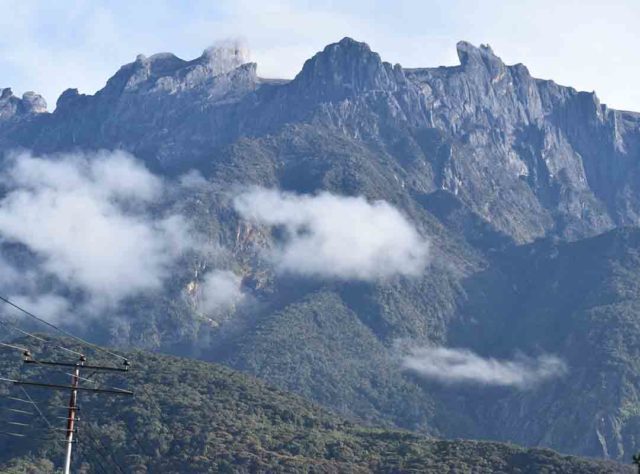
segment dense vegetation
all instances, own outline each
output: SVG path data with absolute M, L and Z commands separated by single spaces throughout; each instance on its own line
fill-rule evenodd
M 529 354 L 544 353 L 561 354 L 569 367 L 568 375 L 538 389 L 522 393 L 468 388 L 457 390 L 458 399 L 449 398 L 447 405 L 452 409 L 467 405 L 472 399 L 475 406 L 470 411 L 484 431 L 483 436 L 523 443 L 531 433 L 537 433 L 546 443 L 562 451 L 573 451 L 578 445 L 581 452 L 601 452 L 609 457 L 628 459 L 637 448 L 637 432 L 640 422 L 639 366 L 640 328 L 638 317 L 640 308 L 640 232 L 637 228 L 621 228 L 593 238 L 571 243 L 542 241 L 513 249 L 500 256 L 488 270 L 473 277 L 467 284 L 469 299 L 465 311 L 468 317 L 460 321 L 452 331 L 451 344 L 498 356 L 507 356 L 517 349 Z M 522 431 L 522 420 L 531 420 L 528 433 Z M 517 406 L 527 406 L 517 418 L 512 410 Z M 468 431 L 464 436 L 477 437 L 479 432 Z
M 102 343 L 155 350 L 222 363 L 315 401 L 345 416 L 447 438 L 489 439 L 627 461 L 640 447 L 640 285 L 639 230 L 620 227 L 640 224 L 640 115 L 608 109 L 594 95 L 533 78 L 523 65 L 507 66 L 488 48 L 459 43 L 460 66 L 409 70 L 385 63 L 365 45 L 346 38 L 311 58 L 293 81 L 274 81 L 257 78 L 255 65 L 246 64 L 221 73 L 208 55 L 188 62 L 167 54 L 139 58 L 119 70 L 99 93 L 89 97 L 70 89 L 61 96 L 54 113 L 47 113 L 33 94 L 18 99 L 6 88 L 0 96 L 0 155 L 24 148 L 37 155 L 106 149 L 127 150 L 168 181 L 193 168 L 200 171 L 206 182 L 169 195 L 158 207 L 176 208 L 225 254 L 186 256 L 175 267 L 162 291 L 130 297 L 108 316 L 72 328 Z M 431 264 L 417 279 L 395 276 L 383 281 L 349 282 L 280 274 L 265 255 L 276 241 L 277 231 L 241 220 L 230 201 L 237 189 L 251 185 L 310 194 L 323 192 L 385 200 L 399 209 L 431 243 Z M 553 353 L 568 363 L 568 375 L 526 390 L 478 385 L 440 386 L 403 371 L 397 362 L 396 341 L 470 349 L 482 356 L 510 360 L 520 353 L 530 356 Z M 203 268 L 233 269 L 251 303 L 219 314 L 202 314 L 190 289 L 201 282 Z M 161 438 L 141 427 L 153 453 L 147 464 L 171 458 L 169 428 L 159 423 Z M 2 240 L 2 255 L 28 268 L 41 257 Z M 121 429 L 102 420 L 129 446 L 120 448 L 123 459 L 131 443 Z M 65 297 L 75 294 L 74 288 L 62 288 Z
M 252 378 L 218 365 L 142 352 L 129 353 L 133 366 L 126 378 L 126 386 L 136 391 L 133 399 L 82 394 L 79 442 L 75 461 L 77 472 L 184 473 L 227 472 L 441 472 L 578 473 L 624 472 L 624 466 L 560 455 L 549 450 L 520 448 L 512 445 L 469 441 L 438 441 L 407 432 L 364 427 L 336 416 L 296 396 L 286 394 Z M 54 473 L 62 458 L 61 432 L 48 432 L 38 417 L 34 417 L 23 431 L 29 438 L 1 437 L 0 461 L 3 473 Z M 65 403 L 65 393 L 55 394 L 29 389 L 55 427 L 64 425 L 52 415 Z M 21 369 L 19 354 L 2 352 L 0 366 L 3 375 L 41 377 L 46 373 L 41 369 Z M 9 395 L 19 395 L 19 391 L 10 385 L 3 384 L 2 409 L 15 406 Z M 62 355 L 48 346 L 29 344 L 36 355 L 43 358 Z M 123 386 L 125 381 L 118 377 L 101 377 L 103 383 Z M 90 358 L 94 362 L 110 363 L 103 358 Z

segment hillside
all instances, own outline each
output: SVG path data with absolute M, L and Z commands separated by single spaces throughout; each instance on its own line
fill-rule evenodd
M 191 61 L 166 53 L 139 57 L 119 69 L 94 96 L 68 89 L 48 111 L 37 93 L 18 97 L 5 88 L 0 98 L 0 273 L 3 289 L 44 312 L 59 308 L 50 318 L 103 344 L 153 350 L 220 363 L 307 398 L 350 419 L 447 438 L 490 439 L 627 462 L 640 447 L 638 332 L 640 114 L 609 109 L 596 95 L 535 78 L 523 64 L 507 65 L 489 47 L 458 43 L 459 66 L 409 69 L 386 62 L 365 44 L 346 37 L 312 56 L 292 81 L 260 79 L 255 65 L 209 50 Z M 445 383 L 406 368 L 404 347 L 472 351 L 482 368 L 494 365 L 520 368 L 553 358 L 565 369 L 531 384 L 483 378 Z M 378 227 L 367 227 L 372 215 L 390 217 Z M 387 246 L 386 233 L 401 244 L 401 252 Z M 424 256 L 423 267 L 415 268 L 416 255 Z M 209 302 L 203 293 L 213 285 Z
M 520 394 L 468 391 L 465 396 L 473 397 L 478 406 L 472 410 L 479 419 L 479 425 L 488 429 L 489 436 L 520 442 L 537 437 L 560 450 L 574 450 L 577 445 L 582 452 L 599 450 L 611 457 L 620 457 L 635 450 L 634 435 L 638 426 L 638 369 L 640 338 L 638 311 L 640 307 L 640 258 L 640 229 L 622 228 L 592 238 L 570 243 L 543 241 L 518 248 L 504 255 L 486 272 L 473 278 L 468 287 L 473 294 L 465 311 L 468 316 L 453 332 L 452 344 L 498 355 L 512 352 L 516 347 L 525 352 L 544 351 L 562 355 L 569 365 L 569 373 L 547 389 Z M 590 401 L 577 405 L 573 402 L 586 392 Z M 530 420 L 528 436 L 522 433 L 521 427 L 524 420 Z M 517 417 L 513 417 L 515 405 L 528 407 Z M 496 398 L 505 405 L 497 410 Z
M 630 467 L 560 455 L 550 450 L 526 449 L 504 444 L 468 441 L 440 441 L 403 431 L 367 428 L 340 418 L 298 397 L 281 392 L 255 379 L 218 365 L 137 351 L 129 354 L 133 367 L 126 379 L 126 386 L 137 392 L 134 399 L 81 394 L 81 417 L 76 465 L 80 472 L 143 472 L 166 473 L 243 472 L 345 472 L 558 473 L 580 473 L 633 472 Z M 12 428 L 34 436 L 27 439 L 6 437 L 0 439 L 0 460 L 5 473 L 52 472 L 61 460 L 61 433 L 48 433 L 38 417 L 31 420 L 28 428 Z M 39 369 L 21 369 L 19 353 L 3 351 L 0 357 L 0 370 L 7 376 L 21 371 L 32 378 L 44 372 Z M 52 416 L 65 399 L 30 387 L 29 392 L 39 401 L 44 413 L 56 426 L 63 423 Z M 44 359 L 55 355 L 56 349 L 40 344 L 29 344 L 36 356 Z M 2 387 L 2 408 L 12 407 L 15 402 L 6 397 L 10 394 L 20 395 L 17 389 L 5 383 Z M 123 387 L 124 382 L 116 376 L 103 380 Z M 69 341 L 54 339 L 55 344 Z

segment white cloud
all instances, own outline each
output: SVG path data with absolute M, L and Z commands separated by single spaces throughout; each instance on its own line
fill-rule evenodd
M 243 294 L 241 288 L 241 278 L 237 275 L 230 271 L 224 270 L 216 270 L 208 272 L 204 277 L 198 289 L 199 305 L 199 309 L 203 312 L 209 314 L 222 309 L 228 309 L 240 302 L 243 298 Z
M 55 294 L 48 293 L 44 294 L 30 294 L 26 295 L 18 294 L 9 296 L 9 299 L 17 305 L 27 309 L 32 313 L 39 316 L 41 315 L 48 321 L 52 323 L 56 323 L 65 319 L 69 315 L 71 307 L 69 301 L 65 298 Z M 19 317 L 25 318 L 27 317 L 14 310 L 13 314 Z
M 375 280 L 398 274 L 416 276 L 423 272 L 427 261 L 428 245 L 409 221 L 396 209 L 385 201 L 369 202 L 362 197 L 344 197 L 325 192 L 315 196 L 304 196 L 257 188 L 238 195 L 234 202 L 236 210 L 245 219 L 268 226 L 281 226 L 286 232 L 282 243 L 278 244 L 271 257 L 278 270 L 302 275 L 362 280 Z
M 91 155 L 65 155 L 37 158 L 24 153 L 10 157 L 1 179 L 7 192 L 0 202 L 0 236 L 4 241 L 22 243 L 40 258 L 42 271 L 55 276 L 68 287 L 86 292 L 94 302 L 102 305 L 116 303 L 124 298 L 141 292 L 159 289 L 177 257 L 193 244 L 186 221 L 181 215 L 153 216 L 149 208 L 162 198 L 166 185 L 129 155 L 120 152 L 108 153 L 104 152 Z
M 492 358 L 484 358 L 468 350 L 439 347 L 412 348 L 402 359 L 402 366 L 425 378 L 448 384 L 464 383 L 500 386 L 510 386 L 525 389 L 550 378 L 561 376 L 567 372 L 567 366 L 562 360 L 552 355 L 542 355 L 535 358 L 523 356 L 519 356 L 512 360 L 500 360 Z
M 0 285 L 5 288 L 9 286 L 9 285 L 13 286 L 20 281 L 22 277 L 21 272 L 17 269 L 11 264 L 0 254 Z

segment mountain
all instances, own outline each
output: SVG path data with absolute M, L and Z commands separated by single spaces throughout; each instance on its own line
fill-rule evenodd
M 469 285 L 477 295 L 466 310 L 469 318 L 461 324 L 452 343 L 497 355 L 512 352 L 515 347 L 525 352 L 540 350 L 563 354 L 571 369 L 569 376 L 542 390 L 528 394 L 489 395 L 471 391 L 464 394 L 482 407 L 477 413 L 479 426 L 490 427 L 491 437 L 530 443 L 536 438 L 561 450 L 592 452 L 602 451 L 606 456 L 619 457 L 636 449 L 632 440 L 639 421 L 636 412 L 638 404 L 638 351 L 640 335 L 637 317 L 640 291 L 638 284 L 640 228 L 620 228 L 592 238 L 570 243 L 543 241 L 514 249 Z M 524 420 L 531 420 L 525 435 L 521 429 Z M 589 393 L 583 404 L 574 402 Z
M 11 113 L 2 113 L 3 129 L 21 119 L 23 125 L 0 142 L 4 146 L 24 146 L 40 152 L 81 149 L 125 148 L 161 170 L 172 171 L 200 167 L 215 175 L 220 166 L 218 156 L 243 137 L 263 148 L 264 138 L 283 139 L 294 124 L 309 124 L 316 133 L 360 145 L 377 155 L 375 162 L 394 172 L 406 191 L 420 197 L 441 189 L 452 193 L 477 214 L 521 243 L 552 233 L 571 239 L 595 234 L 619 225 L 638 224 L 637 193 L 638 114 L 608 109 L 594 95 L 533 78 L 523 65 L 507 66 L 486 46 L 478 48 L 464 42 L 457 44 L 460 66 L 406 70 L 382 61 L 366 44 L 346 38 L 309 59 L 293 81 L 264 80 L 256 76 L 256 64 L 242 64 L 235 51 L 214 55 L 209 51 L 193 61 L 184 61 L 170 54 L 158 54 L 123 66 L 95 96 L 84 96 L 71 88 L 60 96 L 54 114 L 43 113 L 42 100 L 33 95 L 21 99 L 4 98 Z M 292 172 L 300 163 L 283 163 L 279 176 Z M 321 178 L 306 186 L 312 190 L 321 187 Z M 225 63 L 223 67 L 212 66 L 216 61 Z M 344 189 L 355 193 L 365 189 Z M 230 54 L 233 60 L 220 60 Z
M 203 284 L 201 274 L 217 262 L 203 255 L 186 258 L 173 270 L 171 282 L 159 292 L 129 299 L 115 316 L 74 328 L 101 342 L 159 350 L 224 363 L 372 425 L 409 429 L 436 436 L 491 439 L 552 448 L 569 453 L 626 460 L 639 448 L 638 436 L 636 283 L 638 272 L 640 114 L 609 109 L 595 95 L 534 78 L 524 65 L 506 66 L 489 47 L 458 43 L 459 66 L 409 69 L 385 62 L 365 44 L 346 38 L 311 57 L 293 80 L 262 79 L 237 49 L 210 50 L 190 62 L 165 53 L 137 59 L 123 67 L 93 96 L 70 89 L 61 95 L 53 112 L 46 112 L 41 97 L 30 93 L 19 99 L 5 89 L 0 100 L 0 151 L 8 157 L 16 148 L 47 156 L 104 150 L 128 150 L 161 177 L 174 181 L 195 168 L 204 178 L 204 184 L 189 186 L 156 206 L 179 210 L 213 243 L 228 251 L 225 262 L 239 276 L 252 304 L 212 318 L 196 308 L 192 290 Z M 234 189 L 258 186 L 312 196 L 322 193 L 386 201 L 399 210 L 430 243 L 430 264 L 422 274 L 358 280 L 279 272 L 264 253 L 278 246 L 281 230 L 244 219 L 234 207 Z M 487 360 L 511 360 L 521 352 L 529 357 L 555 355 L 567 364 L 566 375 L 529 387 L 437 383 L 405 368 L 402 363 L 402 345 L 466 348 Z
M 127 355 L 133 364 L 127 377 L 100 377 L 103 384 L 124 384 L 136 391 L 135 398 L 108 397 L 82 393 L 80 399 L 82 412 L 75 455 L 78 472 L 93 472 L 102 469 L 111 472 L 197 473 L 208 472 L 437 472 L 598 473 L 633 472 L 630 466 L 560 455 L 550 450 L 521 448 L 513 445 L 467 441 L 440 441 L 403 431 L 366 428 L 340 418 L 298 397 L 281 392 L 253 378 L 214 364 L 136 351 Z M 29 421 L 29 428 L 11 428 L 30 434 L 28 438 L 3 437 L 0 459 L 0 468 L 4 473 L 53 472 L 63 456 L 62 434 L 47 431 L 40 419 Z M 71 346 L 67 340 L 52 339 L 49 343 L 32 345 L 29 340 L 21 340 L 19 344 L 28 344 L 42 361 L 56 355 L 55 345 Z M 62 397 L 30 389 L 47 417 L 54 413 Z M 12 353 L 3 353 L 0 360 L 3 373 L 19 373 L 21 360 Z M 17 403 L 4 396 L 1 408 L 11 408 Z M 44 372 L 38 369 L 27 369 L 30 377 L 43 376 Z M 3 390 L 19 396 L 18 390 L 6 385 Z M 102 359 L 101 363 L 114 365 L 112 361 Z M 95 354 L 88 355 L 95 364 Z

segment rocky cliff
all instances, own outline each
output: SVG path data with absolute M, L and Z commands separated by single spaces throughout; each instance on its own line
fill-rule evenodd
M 119 149 L 130 151 L 156 172 L 170 178 L 197 168 L 207 180 L 206 187 L 195 187 L 172 202 L 208 232 L 211 240 L 230 250 L 245 287 L 259 303 L 250 314 L 231 314 L 232 324 L 205 325 L 183 301 L 183 290 L 199 261 L 177 271 L 173 288 L 161 298 L 144 299 L 128 316 L 133 321 L 123 333 L 106 322 L 95 331 L 103 338 L 126 344 L 139 344 L 225 362 L 372 423 L 393 424 L 438 435 L 484 437 L 559 448 L 567 452 L 623 458 L 639 448 L 635 435 L 640 408 L 634 382 L 638 370 L 633 350 L 640 338 L 634 308 L 637 240 L 619 236 L 622 227 L 640 224 L 640 114 L 609 109 L 595 95 L 534 78 L 524 65 L 506 66 L 488 46 L 457 45 L 460 66 L 408 69 L 385 62 L 365 44 L 346 38 L 311 57 L 293 80 L 266 80 L 256 76 L 256 69 L 235 46 L 210 50 L 190 62 L 167 53 L 139 58 L 120 69 L 96 95 L 84 95 L 71 88 L 61 95 L 53 112 L 45 112 L 43 99 L 28 93 L 20 100 L 5 89 L 0 100 L 0 152 L 26 147 L 37 154 L 82 150 Z M 385 200 L 400 209 L 432 243 L 432 264 L 420 278 L 399 277 L 377 282 L 336 282 L 277 275 L 255 255 L 273 243 L 274 235 L 245 223 L 234 213 L 228 192 L 230 186 L 253 184 L 307 194 L 322 191 Z M 396 341 L 405 339 L 426 343 L 465 345 L 486 356 L 507 356 L 521 350 L 553 352 L 569 360 L 572 377 L 552 390 L 548 384 L 526 395 L 515 389 L 484 390 L 434 386 L 398 369 L 394 353 Z M 574 293 L 573 282 L 585 270 L 579 257 L 554 260 L 556 253 L 594 258 L 602 271 Z M 579 296 L 593 291 L 599 295 L 589 307 L 578 304 Z M 548 297 L 560 286 L 575 300 Z M 601 354 L 596 360 L 579 356 L 582 352 Z M 619 261 L 629 266 L 622 274 L 615 271 Z M 584 240 L 609 231 L 605 240 Z M 627 308 L 622 316 L 614 316 L 618 304 Z M 557 280 L 549 281 L 547 271 L 559 273 Z M 611 292 L 611 285 L 631 290 Z

